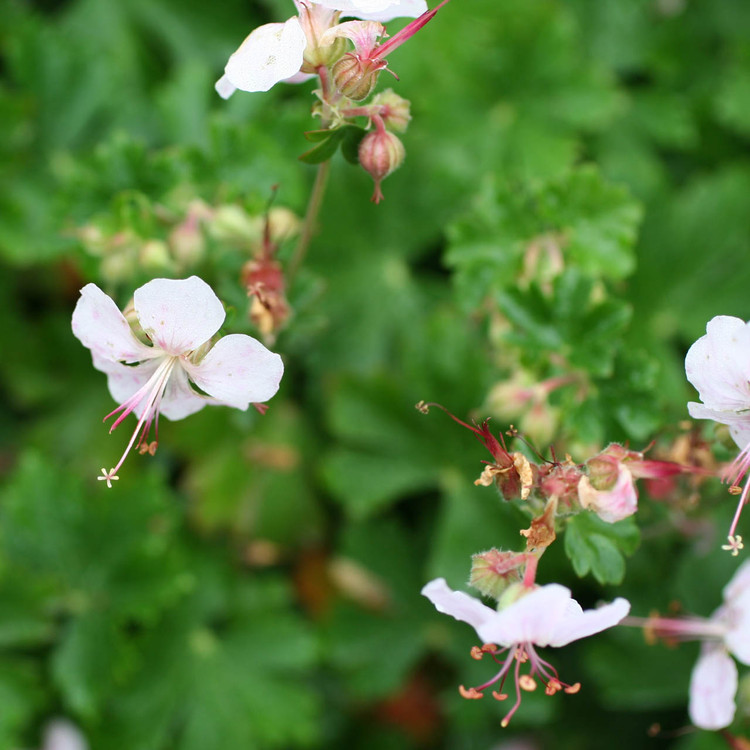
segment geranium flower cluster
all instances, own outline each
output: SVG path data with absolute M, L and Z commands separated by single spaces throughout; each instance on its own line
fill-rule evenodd
M 502 435 L 494 437 L 487 419 L 478 426 L 466 423 L 447 412 L 454 420 L 474 433 L 492 455 L 493 461 L 485 461 L 485 468 L 474 484 L 485 486 L 495 485 L 504 499 L 509 501 L 519 499 L 527 502 L 528 509 L 534 514 L 536 508 L 548 508 L 551 500 L 555 503 L 555 515 L 569 515 L 586 510 L 593 512 L 606 523 L 615 523 L 636 513 L 638 505 L 636 479 L 665 479 L 684 473 L 702 473 L 703 469 L 668 461 L 647 459 L 644 453 L 613 443 L 582 464 L 576 464 L 569 455 L 563 461 L 542 459 L 539 463 L 532 462 L 522 451 L 509 452 Z M 420 402 L 416 408 L 425 414 L 432 405 L 443 409 L 440 405 Z
M 509 679 L 514 685 L 515 700 L 501 722 L 505 727 L 519 708 L 523 692 L 536 690 L 540 682 L 546 695 L 579 692 L 580 683 L 564 683 L 553 666 L 538 653 L 538 647 L 560 647 L 578 639 L 594 635 L 621 622 L 629 612 L 630 604 L 622 597 L 597 609 L 583 611 L 567 588 L 554 583 L 541 586 L 536 583 L 537 566 L 546 549 L 555 541 L 562 518 L 591 511 L 606 523 L 615 523 L 634 514 L 639 504 L 635 481 L 640 478 L 672 478 L 698 469 L 673 462 L 648 459 L 644 454 L 614 443 L 579 465 L 567 455 L 564 461 L 550 460 L 531 461 L 522 451 L 510 452 L 502 435 L 495 437 L 486 420 L 480 425 L 467 424 L 448 412 L 455 421 L 472 431 L 492 455 L 475 484 L 483 486 L 495 485 L 505 501 L 519 501 L 532 517 L 529 528 L 520 531 L 526 542 L 522 551 L 492 549 L 473 555 L 469 584 L 497 604 L 494 609 L 463 593 L 450 590 L 443 578 L 427 583 L 422 592 L 439 610 L 473 626 L 482 643 L 472 649 L 472 658 L 493 660 L 497 668 L 495 674 L 480 686 L 459 688 L 460 695 L 469 699 L 480 699 L 489 691 L 498 702 L 509 698 L 503 687 Z M 433 404 L 418 403 L 417 408 L 425 414 Z
M 359 164 L 374 178 L 376 188 L 371 199 L 377 203 L 382 200 L 381 181 L 402 164 L 405 154 L 404 146 L 394 132 L 404 132 L 410 120 L 409 102 L 389 90 L 374 97 L 369 104 L 360 104 L 372 94 L 381 72 L 389 69 L 388 56 L 426 24 L 448 0 L 429 11 L 424 0 L 294 0 L 298 14 L 284 22 L 265 24 L 252 31 L 228 60 L 224 73 L 215 85 L 219 95 L 226 99 L 239 90 L 249 92 L 267 91 L 278 82 L 299 83 L 317 75 L 320 87 L 315 91 L 318 100 L 312 112 L 321 119 L 321 129 L 309 135 L 318 145 L 302 157 L 311 162 L 327 160 L 343 142 L 346 125 L 359 141 L 357 152 Z M 390 39 L 382 23 L 399 17 L 411 17 L 415 19 Z M 340 22 L 341 15 L 355 17 L 360 20 Z M 366 120 L 365 130 L 356 124 L 362 117 Z

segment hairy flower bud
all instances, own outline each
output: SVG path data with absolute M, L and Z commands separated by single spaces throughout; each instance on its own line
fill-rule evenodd
M 472 565 L 469 584 L 485 595 L 499 600 L 508 587 L 521 581 L 521 571 L 526 566 L 528 557 L 527 553 L 507 552 L 493 548 L 485 552 L 472 555 Z
M 405 132 L 411 119 L 410 110 L 410 102 L 397 94 L 392 89 L 388 89 L 377 94 L 372 100 L 372 105 L 376 105 L 382 107 L 381 116 L 386 127 L 390 130 L 398 132 Z
M 381 181 L 390 174 L 402 164 L 405 157 L 405 149 L 398 137 L 386 130 L 378 117 L 376 123 L 377 129 L 367 134 L 360 143 L 358 156 L 361 166 L 371 175 L 375 182 L 375 189 L 371 200 L 377 204 L 384 198 L 380 187 Z

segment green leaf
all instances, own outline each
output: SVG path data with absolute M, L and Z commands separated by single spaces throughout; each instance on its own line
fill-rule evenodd
M 625 576 L 625 560 L 623 556 L 632 554 L 638 546 L 640 533 L 632 517 L 613 524 L 607 524 L 591 512 L 582 512 L 568 520 L 565 529 L 565 551 L 577 575 L 581 577 L 591 573 L 600 584 L 620 584 Z
M 103 732 L 112 738 L 108 746 L 116 750 L 137 747 L 147 750 L 169 747 L 179 750 L 197 750 L 210 746 L 219 736 L 233 747 L 287 747 L 309 744 L 316 736 L 319 699 L 306 679 L 316 655 L 315 644 L 306 627 L 291 610 L 287 588 L 271 582 L 249 582 L 235 589 L 232 597 L 241 605 L 233 609 L 207 610 L 201 602 L 201 589 L 215 582 L 197 569 L 199 582 L 196 595 L 172 611 L 144 639 L 140 647 L 141 667 L 113 698 Z
M 121 671 L 125 654 L 123 639 L 119 634 L 114 622 L 107 614 L 91 613 L 71 621 L 66 628 L 52 661 L 53 676 L 72 711 L 88 718 L 94 717 L 98 714 L 100 703 L 108 693 Z
M 343 129 L 339 129 L 331 131 L 329 137 L 321 141 L 315 146 L 298 157 L 300 161 L 310 164 L 319 164 L 328 160 L 335 154 L 344 137 Z

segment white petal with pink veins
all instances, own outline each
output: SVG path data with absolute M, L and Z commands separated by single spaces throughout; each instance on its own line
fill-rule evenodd
M 156 279 L 135 290 L 134 305 L 141 326 L 154 343 L 168 354 L 177 355 L 190 352 L 204 343 L 219 330 L 225 318 L 224 308 L 210 286 L 196 276 L 181 280 Z
M 190 377 L 197 386 L 222 403 L 240 409 L 246 409 L 250 403 L 260 403 L 268 400 L 277 392 L 283 372 L 283 363 L 279 355 L 271 352 L 257 340 L 249 336 L 241 334 L 233 334 L 224 337 L 215 344 L 197 366 L 186 362 L 185 367 Z
M 689 714 L 692 722 L 698 727 L 709 730 L 717 730 L 729 726 L 733 720 L 736 708 L 735 699 L 738 683 L 738 676 L 736 664 L 723 648 L 712 645 L 705 645 L 691 675 L 690 688 Z
M 81 296 L 76 305 L 72 318 L 72 329 L 74 334 L 84 345 L 101 358 L 115 362 L 121 361 L 136 362 L 153 355 L 151 349 L 137 340 L 133 334 L 128 323 L 112 299 L 94 284 L 89 284 L 81 289 Z
M 307 41 L 304 33 L 297 18 L 293 17 L 284 23 L 270 23 L 256 28 L 230 57 L 225 68 L 225 74 L 217 84 L 221 83 L 224 89 L 228 90 L 227 82 L 236 88 L 248 92 L 268 91 L 273 85 L 298 73 L 302 65 L 304 51 Z

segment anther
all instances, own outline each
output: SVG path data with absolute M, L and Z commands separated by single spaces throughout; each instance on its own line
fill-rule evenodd
M 458 689 L 461 696 L 466 699 L 480 699 L 484 697 L 483 693 L 480 692 L 473 688 L 466 689 L 463 685 L 460 685 Z

